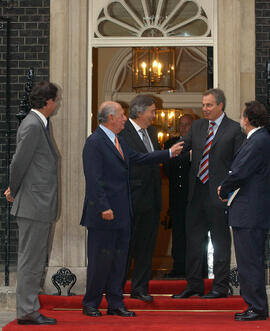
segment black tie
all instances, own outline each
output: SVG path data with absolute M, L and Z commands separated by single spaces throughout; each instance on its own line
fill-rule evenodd
M 49 129 L 50 121 L 48 117 L 47 119 L 47 123 L 46 130 L 49 134 L 50 132 L 50 127 Z

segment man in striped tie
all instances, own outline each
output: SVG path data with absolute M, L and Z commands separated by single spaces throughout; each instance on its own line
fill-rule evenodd
M 217 298 L 226 297 L 228 293 L 228 289 L 231 245 L 231 241 L 226 210 L 226 204 L 220 201 L 217 196 L 216 191 L 224 177 L 229 171 L 234 155 L 241 145 L 244 137 L 241 131 L 239 123 L 228 118 L 224 112 L 226 101 L 224 93 L 222 90 L 216 88 L 208 90 L 203 94 L 202 107 L 204 118 L 193 122 L 192 127 L 184 139 L 185 143 L 184 151 L 190 151 L 191 155 L 191 165 L 189 183 L 189 192 L 186 219 L 186 234 L 187 246 L 186 267 L 187 287 L 182 293 L 174 295 L 173 298 L 177 299 L 190 297 L 196 295 L 204 295 L 203 268 L 203 257 L 205 238 L 210 230 L 214 250 L 214 264 L 213 268 L 214 276 L 213 286 L 210 292 L 203 296 L 205 298 Z

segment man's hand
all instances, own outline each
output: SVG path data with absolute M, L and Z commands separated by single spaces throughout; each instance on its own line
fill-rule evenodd
M 183 148 L 184 142 L 184 141 L 174 144 L 171 148 L 171 152 L 173 158 L 174 157 L 178 156 L 181 152 Z
M 226 202 L 229 200 L 227 199 L 222 199 L 220 196 L 221 187 L 220 185 L 217 189 L 217 193 L 219 198 L 222 202 Z
M 10 187 L 8 187 L 4 193 L 5 197 L 6 197 L 7 201 L 12 202 L 14 201 L 14 198 L 12 196 L 10 191 Z
M 103 211 L 102 214 L 102 218 L 105 220 L 109 220 L 109 221 L 114 219 L 114 215 L 112 210 L 110 208 L 109 210 Z

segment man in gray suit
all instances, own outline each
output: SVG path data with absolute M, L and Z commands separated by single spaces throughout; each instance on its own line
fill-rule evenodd
M 203 273 L 204 249 L 205 238 L 209 230 L 210 232 L 214 250 L 214 256 L 213 271 L 215 276 L 212 288 L 210 292 L 203 296 L 203 298 L 212 299 L 226 297 L 228 292 L 231 241 L 228 223 L 226 204 L 219 200 L 216 193 L 218 187 L 229 170 L 235 154 L 241 145 L 244 137 L 238 123 L 227 117 L 224 111 L 226 104 L 225 96 L 223 91 L 217 88 L 206 91 L 203 95 L 202 102 L 202 109 L 204 118 L 193 122 L 191 128 L 184 139 L 185 144 L 184 150 L 188 151 L 192 151 L 192 157 L 189 178 L 189 187 L 188 202 L 186 218 L 186 276 L 188 284 L 185 290 L 181 293 L 172 296 L 176 299 L 187 298 L 196 295 L 203 295 L 204 291 Z
M 16 298 L 17 318 L 18 324 L 57 324 L 55 319 L 46 317 L 40 314 L 38 295 L 48 253 L 48 242 L 51 226 L 57 217 L 58 207 L 58 158 L 49 133 L 48 120 L 55 110 L 58 103 L 58 88 L 50 82 L 41 82 L 34 87 L 30 96 L 30 101 L 33 108 L 22 122 L 17 133 L 17 147 L 10 166 L 10 184 L 5 193 L 6 199 L 13 203 L 11 214 L 15 216 L 18 225 L 19 233 Z

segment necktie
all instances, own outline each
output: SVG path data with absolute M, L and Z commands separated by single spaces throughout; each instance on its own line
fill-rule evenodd
M 115 134 L 115 146 L 119 152 L 123 159 L 124 159 L 124 155 L 121 149 L 117 136 Z
M 213 128 L 215 124 L 215 122 L 210 122 L 210 125 L 208 131 L 208 135 L 206 139 L 206 141 L 203 152 L 202 159 L 200 163 L 199 172 L 199 177 L 203 184 L 207 182 L 209 178 L 209 154 L 211 146 L 214 136 Z
M 50 126 L 49 128 L 50 124 L 50 120 L 51 119 L 47 118 L 47 123 L 46 130 L 49 134 L 50 132 Z
M 145 146 L 148 152 L 152 152 L 151 144 L 150 143 L 147 133 L 146 134 L 145 129 L 141 129 L 139 130 L 142 134 L 143 139 L 142 139 Z

